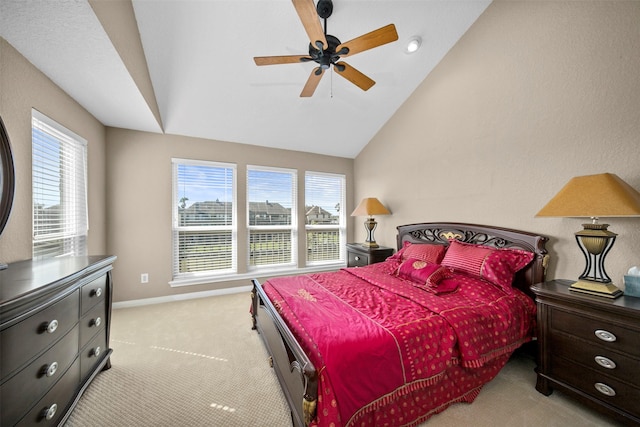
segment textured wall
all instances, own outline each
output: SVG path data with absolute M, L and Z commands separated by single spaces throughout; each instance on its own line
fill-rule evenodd
M 31 64 L 8 43 L 0 37 L 0 112 L 10 138 L 16 172 L 16 184 L 14 206 L 8 223 L 0 239 L 0 262 L 11 262 L 32 258 L 31 143 L 31 121 L 32 107 L 88 140 L 88 181 L 89 225 L 88 248 L 90 254 L 103 254 L 106 250 L 106 213 L 105 186 L 106 178 L 105 155 L 105 127 Z
M 392 210 L 393 216 L 380 218 L 376 235 L 378 242 L 393 245 L 396 225 L 424 221 L 453 221 L 497 225 L 537 232 L 552 237 L 549 246 L 552 257 L 549 273 L 550 278 L 577 278 L 584 267 L 584 261 L 572 234 L 581 229 L 582 219 L 534 218 L 535 214 L 574 176 L 608 172 L 616 174 L 635 188 L 640 189 L 640 29 L 640 2 L 494 1 L 438 66 L 355 160 L 356 197 L 375 195 Z M 617 284 L 622 285 L 622 276 L 630 266 L 640 264 L 640 218 L 609 218 L 610 230 L 620 234 L 607 260 L 607 272 Z M 357 240 L 364 239 L 364 231 L 356 229 Z M 421 49 L 429 49 L 429 41 L 425 40 Z

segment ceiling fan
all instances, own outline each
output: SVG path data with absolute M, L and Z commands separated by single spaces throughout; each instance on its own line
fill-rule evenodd
M 353 67 L 340 60 L 340 58 L 353 55 L 398 40 L 398 35 L 394 25 L 390 24 L 346 42 L 342 43 L 338 38 L 326 33 L 326 19 L 331 16 L 333 9 L 332 0 L 318 0 L 317 7 L 312 0 L 292 0 L 295 8 L 306 31 L 310 41 L 309 48 L 309 55 L 294 55 L 253 57 L 257 66 L 308 62 L 313 61 L 319 65 L 311 73 L 300 95 L 302 97 L 308 97 L 312 96 L 325 70 L 329 69 L 332 64 L 338 74 L 365 91 L 374 85 L 374 81 Z M 320 22 L 319 18 L 324 19 L 324 31 Z

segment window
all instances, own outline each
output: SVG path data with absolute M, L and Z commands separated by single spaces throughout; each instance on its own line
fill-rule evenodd
M 40 259 L 58 256 L 87 254 L 88 215 L 87 198 L 87 141 L 37 111 L 32 110 L 32 165 L 33 225 L 33 259 Z
M 236 165 L 179 159 L 172 159 L 173 167 L 173 279 L 180 277 L 185 278 L 201 275 L 221 275 L 235 273 L 237 269 L 236 184 Z
M 344 209 L 345 203 L 345 184 L 346 180 L 344 175 L 340 175 L 312 172 L 306 172 L 305 177 L 305 219 L 307 265 L 344 261 L 344 250 L 346 238 L 346 221 Z
M 249 269 L 265 267 L 295 267 L 297 263 L 296 202 L 296 172 L 292 170 L 269 168 L 254 166 L 247 166 L 247 200 L 249 243 Z

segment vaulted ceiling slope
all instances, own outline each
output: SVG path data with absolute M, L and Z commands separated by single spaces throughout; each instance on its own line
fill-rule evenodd
M 254 56 L 308 54 L 309 39 L 290 0 L 132 0 L 1 0 L 0 5 L 0 34 L 25 57 L 106 126 L 153 132 L 159 132 L 353 158 L 357 155 L 489 5 L 491 0 L 422 0 L 416 1 L 382 0 L 375 1 L 333 0 L 333 13 L 327 20 L 326 32 L 347 41 L 391 23 L 395 24 L 399 40 L 346 58 L 346 62 L 375 81 L 375 85 L 365 92 L 330 69 L 324 75 L 312 97 L 300 98 L 300 93 L 316 63 L 300 63 L 259 67 L 253 61 Z M 422 37 L 422 47 L 414 54 L 405 53 L 406 43 L 414 36 Z

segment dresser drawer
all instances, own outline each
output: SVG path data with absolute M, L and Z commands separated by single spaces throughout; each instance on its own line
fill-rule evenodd
M 63 299 L 51 305 L 20 322 L 0 332 L 0 378 L 4 378 L 16 369 L 25 364 L 31 359 L 44 350 L 74 327 L 77 322 L 79 309 L 79 300 L 78 291 L 74 291 Z
M 640 390 L 623 382 L 616 378 L 578 365 L 569 360 L 559 357 L 553 357 L 551 365 L 551 375 L 558 379 L 567 383 L 589 395 L 640 418 L 640 405 L 637 404 L 640 399 Z M 607 393 L 607 388 L 611 391 L 611 395 Z
M 59 380 L 62 375 L 71 365 L 77 356 L 78 334 L 78 327 L 75 327 L 44 354 L 2 385 L 0 395 L 1 421 L 0 425 L 14 425 L 31 405 L 40 399 L 55 382 Z
M 348 255 L 348 267 L 360 267 L 369 265 L 369 259 L 368 255 L 365 254 L 349 252 Z
M 631 384 L 640 384 L 640 360 L 635 359 L 623 354 L 611 351 L 605 346 L 595 345 L 570 337 L 564 336 L 556 332 L 551 334 L 550 339 L 550 347 L 552 354 L 552 358 L 561 357 L 578 363 L 597 372 L 614 377 L 624 382 Z
M 59 418 L 64 414 L 67 407 L 71 403 L 71 399 L 75 393 L 80 381 L 79 362 L 77 358 L 69 369 L 52 388 L 27 414 L 17 425 L 18 427 L 35 426 L 57 426 Z
M 84 347 L 89 340 L 99 331 L 103 330 L 106 323 L 106 305 L 103 301 L 94 307 L 85 315 L 84 315 L 80 321 L 80 348 Z
M 106 274 L 82 286 L 81 290 L 82 298 L 81 296 L 82 314 L 83 315 L 99 302 L 104 302 L 107 289 L 107 276 Z
M 554 309 L 551 313 L 551 321 L 550 325 L 552 330 L 558 330 L 590 342 L 597 345 L 601 345 L 608 349 L 630 354 L 637 354 L 640 347 L 640 332 L 638 331 L 619 326 L 614 323 L 593 318 L 574 314 L 562 310 Z
M 84 380 L 93 369 L 98 362 L 107 354 L 106 341 L 106 333 L 103 332 L 95 336 L 80 352 L 80 358 L 81 376 Z

